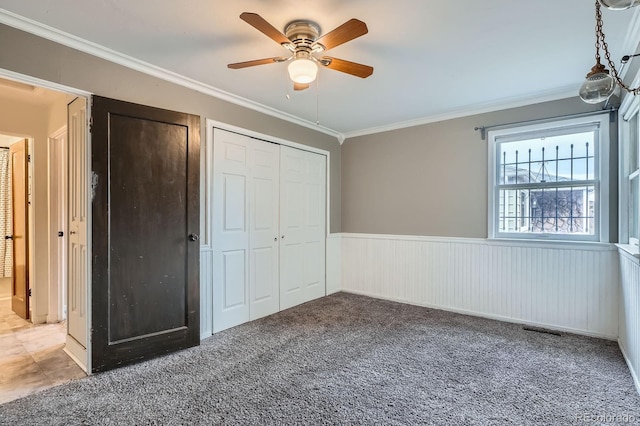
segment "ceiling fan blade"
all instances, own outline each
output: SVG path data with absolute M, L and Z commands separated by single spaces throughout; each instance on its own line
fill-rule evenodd
M 324 66 L 328 68 L 349 74 L 363 78 L 365 78 L 372 75 L 374 69 L 370 66 L 335 58 L 324 56 L 319 62 Z
M 299 91 L 304 90 L 310 87 L 310 85 L 306 83 L 298 83 L 294 82 L 294 89 L 295 91 Z
M 240 18 L 278 43 L 282 45 L 285 44 L 291 44 L 291 41 L 287 37 L 274 27 L 262 17 L 255 13 L 245 12 L 240 15 Z
M 234 69 L 238 69 L 255 66 L 273 63 L 281 62 L 282 58 L 278 57 L 274 57 L 272 58 L 267 58 L 255 60 L 236 63 L 228 64 L 228 68 Z
M 357 19 L 351 19 L 335 29 L 316 40 L 315 44 L 321 44 L 327 50 L 335 47 L 368 33 L 368 29 L 365 23 Z

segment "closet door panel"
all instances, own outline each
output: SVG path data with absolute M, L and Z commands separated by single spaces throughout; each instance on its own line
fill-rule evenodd
M 326 181 L 326 156 L 270 143 L 216 129 L 214 133 L 213 243 L 214 251 L 214 332 L 265 316 L 325 295 Z
M 250 217 L 250 320 L 256 319 L 279 311 L 279 201 L 280 149 L 279 145 L 257 140 L 251 140 L 252 148 L 250 152 L 252 181 L 252 199 Z
M 280 301 L 281 309 L 286 309 L 301 303 L 304 299 L 303 291 L 304 273 L 304 245 L 305 241 L 304 224 L 306 206 L 304 190 L 305 166 L 305 155 L 303 151 L 287 147 L 281 145 L 281 170 L 280 225 L 281 237 L 280 250 L 281 254 L 280 295 Z
M 326 295 L 325 284 L 325 228 L 326 156 L 281 146 L 281 253 L 280 300 L 281 309 L 285 309 Z
M 213 267 L 214 282 L 213 289 L 213 327 L 214 333 L 245 322 L 250 319 L 249 302 L 249 203 L 251 178 L 250 173 L 250 139 L 241 135 L 214 129 L 213 201 L 213 248 L 214 252 Z
M 306 152 L 306 170 L 305 187 L 307 207 L 306 211 L 305 252 L 305 260 L 304 301 L 312 300 L 326 295 L 325 253 L 326 237 L 326 157 L 322 155 Z

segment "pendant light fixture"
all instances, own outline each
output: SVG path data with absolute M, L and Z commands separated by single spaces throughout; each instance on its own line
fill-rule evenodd
M 607 100 L 613 93 L 616 87 L 615 81 L 606 68 L 600 63 L 599 56 L 595 59 L 597 60 L 596 64 L 587 75 L 585 81 L 580 88 L 579 93 L 580 98 L 585 102 L 591 104 L 596 104 Z
M 598 0 L 600 4 L 609 9 L 614 10 L 621 10 L 628 9 L 635 6 L 640 5 L 640 0 Z
M 640 87 L 636 88 L 631 88 L 624 83 L 620 77 L 615 65 L 611 59 L 610 54 L 603 30 L 603 25 L 601 9 L 601 5 L 614 10 L 623 10 L 640 4 L 640 0 L 598 0 L 595 2 L 596 14 L 596 25 L 595 29 L 596 35 L 596 53 L 595 55 L 596 63 L 586 77 L 585 81 L 580 88 L 579 93 L 580 98 L 586 103 L 595 104 L 605 101 L 612 95 L 616 87 L 616 83 L 624 90 L 635 95 L 640 94 Z M 605 57 L 611 71 L 601 64 L 600 49 L 604 51 Z M 633 55 L 625 58 L 629 59 Z

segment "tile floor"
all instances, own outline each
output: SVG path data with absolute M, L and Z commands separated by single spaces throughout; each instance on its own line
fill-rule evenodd
M 0 404 L 4 403 L 65 382 L 86 376 L 80 368 L 63 350 L 64 346 L 66 323 L 34 325 L 11 312 L 11 303 L 10 296 L 3 292 L 0 296 Z

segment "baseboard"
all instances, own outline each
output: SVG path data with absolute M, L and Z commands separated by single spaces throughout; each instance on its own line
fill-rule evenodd
M 57 314 L 52 314 L 54 315 L 46 315 L 46 322 L 47 324 L 58 323 L 62 321 L 59 319 Z
M 633 365 L 624 347 L 624 346 L 620 340 L 618 340 L 618 344 L 629 369 L 635 386 L 638 393 L 640 396 L 640 378 L 637 373 L 634 369 Z
M 618 336 L 609 335 L 590 332 L 583 330 L 559 326 L 551 324 L 537 322 L 525 321 L 514 318 L 468 310 L 428 304 L 417 303 L 406 300 L 382 296 L 366 292 L 351 290 L 344 290 L 343 288 L 342 292 L 365 296 L 369 297 L 417 306 L 472 316 L 495 320 L 517 324 L 528 325 L 563 332 L 614 341 L 618 341 Z
M 31 320 L 34 325 L 37 324 L 43 324 L 47 323 L 47 319 L 48 315 L 46 314 L 42 315 L 33 315 L 31 316 Z

